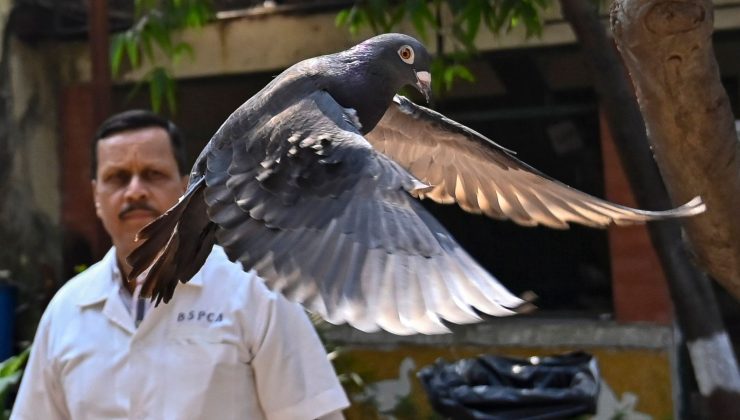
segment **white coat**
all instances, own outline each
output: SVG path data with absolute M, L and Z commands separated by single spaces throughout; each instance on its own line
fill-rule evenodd
M 348 401 L 313 327 L 301 307 L 268 290 L 256 274 L 243 272 L 240 266 L 229 261 L 221 247 L 215 247 L 203 267 L 188 283 L 179 286 L 172 301 L 152 308 L 137 328 L 119 293 L 122 286 L 116 275 L 115 249 L 111 250 L 102 260 L 64 285 L 52 300 L 42 317 L 11 418 L 15 420 L 58 419 L 271 419 L 280 420 L 315 419 L 348 406 Z

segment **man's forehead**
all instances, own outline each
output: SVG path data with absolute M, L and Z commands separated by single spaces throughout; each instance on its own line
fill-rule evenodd
M 157 162 L 172 160 L 174 163 L 174 154 L 169 136 L 164 129 L 157 127 L 149 127 L 140 129 L 123 131 L 113 134 L 98 141 L 97 150 L 98 157 L 101 165 L 106 161 L 124 161 L 128 159 L 135 158 L 148 161 Z
M 166 130 L 160 127 L 153 126 L 133 129 L 117 132 L 100 139 L 97 146 L 104 146 L 108 147 L 123 146 L 138 144 L 165 145 L 170 145 L 170 140 L 169 135 Z

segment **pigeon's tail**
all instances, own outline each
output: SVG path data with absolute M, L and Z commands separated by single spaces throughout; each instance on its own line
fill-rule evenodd
M 163 300 L 166 304 L 171 298 L 178 281 L 185 283 L 196 274 L 205 262 L 215 242 L 216 225 L 211 222 L 206 213 L 206 204 L 204 199 L 205 181 L 203 179 L 193 183 L 179 202 L 165 213 L 142 229 L 137 236 L 137 241 L 144 241 L 128 256 L 127 261 L 133 267 L 128 279 L 135 279 L 149 268 L 140 296 L 150 297 L 158 303 Z M 187 223 L 180 222 L 187 219 Z

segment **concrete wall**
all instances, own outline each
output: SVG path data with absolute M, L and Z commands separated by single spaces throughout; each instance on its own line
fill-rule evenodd
M 16 180 L 29 192 L 32 204 L 36 207 L 56 225 L 59 221 L 60 195 L 58 185 L 59 178 L 57 113 L 58 101 L 57 96 L 58 92 L 57 77 L 55 69 L 55 55 L 47 45 L 30 46 L 17 40 L 11 40 L 11 73 L 13 105 L 13 118 L 18 128 L 16 140 L 15 173 Z
M 334 22 L 336 11 L 311 14 L 283 14 L 271 13 L 227 15 L 202 29 L 188 31 L 182 35 L 183 39 L 192 44 L 196 53 L 194 60 L 185 59 L 171 68 L 178 78 L 201 77 L 268 71 L 285 68 L 303 59 L 344 49 L 369 36 L 369 32 L 362 33 L 354 40 L 345 28 L 337 28 Z M 480 31 L 476 44 L 481 51 L 530 47 L 543 47 L 575 43 L 575 36 L 557 7 L 553 7 L 543 15 L 544 25 L 542 36 L 527 38 L 523 29 L 518 27 L 506 33 L 495 35 L 484 29 Z M 66 43 L 61 46 L 63 50 L 64 62 L 60 69 L 64 80 L 70 82 L 88 81 L 90 77 L 88 52 L 85 44 Z M 715 29 L 722 30 L 740 28 L 740 0 L 719 0 L 715 2 Z M 119 82 L 130 82 L 139 78 L 147 69 L 125 73 Z M 411 25 L 398 29 L 403 33 L 415 34 Z M 434 52 L 434 42 L 427 40 L 428 47 Z
M 22 310 L 18 313 L 19 339 L 29 339 L 35 329 L 38 317 L 45 304 L 47 295 L 56 288 L 59 279 L 60 253 L 59 218 L 60 192 L 58 186 L 59 174 L 57 120 L 57 75 L 54 54 L 47 45 L 27 45 L 11 37 L 3 40 L 0 62 L 2 105 L 0 109 L 0 149 L 10 152 L 0 157 L 3 177 L 0 181 L 0 243 L 0 270 L 6 271 L 9 280 L 18 290 Z M 0 33 L 6 34 L 5 27 L 12 1 L 0 0 Z
M 53 46 L 46 44 L 28 45 L 12 37 L 7 43 L 9 50 L 7 56 L 9 73 L 7 82 L 11 106 L 9 118 L 13 121 L 12 135 L 9 140 L 15 151 L 13 162 L 13 171 L 14 182 L 28 192 L 32 205 L 41 211 L 55 223 L 58 222 L 59 197 L 58 180 L 57 137 L 57 106 L 58 78 L 56 68 L 56 55 L 53 50 Z M 12 2 L 11 0 L 0 0 L 0 29 L 4 29 Z M 0 50 L 6 45 L 4 42 Z

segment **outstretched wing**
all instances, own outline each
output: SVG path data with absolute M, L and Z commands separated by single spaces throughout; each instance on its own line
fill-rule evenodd
M 511 152 L 482 135 L 434 111 L 417 105 L 398 94 L 382 119 L 366 137 L 375 148 L 400 164 L 418 179 L 433 187 L 421 195 L 441 203 L 457 202 L 465 211 L 482 214 L 499 219 L 510 219 L 521 225 L 532 226 L 540 224 L 555 228 L 567 228 L 570 222 L 596 227 L 633 224 L 653 220 L 694 215 L 704 211 L 705 207 L 699 196 L 677 209 L 662 211 L 645 211 L 614 204 L 572 188 L 545 175 L 514 157 Z
M 354 113 L 338 105 L 328 93 L 319 91 L 291 105 L 239 139 L 208 151 L 205 195 L 209 216 L 218 226 L 216 237 L 231 259 L 240 261 L 246 269 L 255 268 L 273 290 L 279 291 L 335 323 L 347 322 L 363 331 L 374 331 L 380 327 L 397 334 L 447 332 L 440 318 L 459 323 L 473 322 L 479 319 L 471 307 L 493 315 L 508 315 L 523 302 L 511 294 L 473 260 L 409 193 L 423 192 L 426 187 L 394 162 L 375 151 L 360 134 Z

